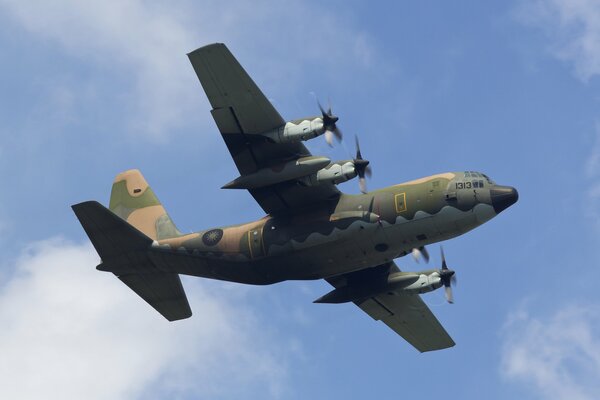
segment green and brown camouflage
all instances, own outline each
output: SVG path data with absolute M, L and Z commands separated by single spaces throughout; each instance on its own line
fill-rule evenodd
M 238 225 L 212 228 L 189 234 L 179 232 L 162 205 L 139 171 L 131 170 L 118 175 L 114 182 L 110 202 L 111 210 L 154 241 L 153 246 L 156 250 L 189 256 L 216 264 L 227 263 L 241 263 L 239 269 L 247 268 L 257 273 L 247 281 L 236 276 L 220 275 L 219 279 L 258 284 L 268 284 L 291 279 L 318 279 L 353 271 L 368 265 L 378 265 L 408 254 L 411 250 L 460 235 L 484 223 L 502 211 L 501 205 L 494 205 L 491 193 L 505 188 L 496 185 L 484 175 L 474 172 L 459 172 L 439 174 L 358 195 L 340 194 L 332 206 L 325 204 L 303 213 L 263 217 L 256 221 Z M 210 278 L 204 268 L 199 268 L 197 275 Z
M 161 240 L 181 236 L 168 214 L 142 175 L 138 170 L 128 170 L 118 175 L 115 179 L 112 188 L 109 206 L 110 210 L 149 237 L 154 240 Z
M 178 274 L 251 284 L 263 285 L 288 280 L 326 279 L 335 289 L 316 301 L 332 303 L 352 301 L 373 318 L 382 321 L 422 352 L 454 346 L 454 342 L 417 294 L 445 287 L 448 302 L 452 302 L 450 284 L 455 271 L 448 269 L 442 253 L 442 268 L 415 272 L 401 272 L 393 260 L 411 253 L 426 254 L 425 246 L 461 235 L 488 221 L 516 202 L 519 196 L 513 187 L 497 185 L 485 175 L 475 171 L 449 172 L 430 176 L 366 193 L 364 181 L 369 162 L 363 159 L 357 144 L 357 158 L 333 162 L 327 157 L 313 156 L 301 142 L 324 134 L 329 144 L 333 136 L 342 137 L 336 126 L 337 117 L 320 107 L 322 116 L 286 122 L 223 44 L 212 44 L 187 54 L 213 108 L 211 114 L 241 175 L 223 187 L 248 190 L 266 214 L 263 218 L 243 224 L 211 228 L 188 234 L 180 232 L 140 172 L 136 170 L 123 171 L 114 180 L 108 209 L 93 200 L 75 205 L 73 209 L 101 258 L 98 270 L 111 272 L 170 321 L 185 318 L 192 314 Z M 358 176 L 363 194 L 353 195 L 340 192 L 336 185 Z

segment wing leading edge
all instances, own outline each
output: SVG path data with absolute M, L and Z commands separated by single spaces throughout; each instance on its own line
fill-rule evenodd
M 353 302 L 375 320 L 381 321 L 421 352 L 433 351 L 453 347 L 455 343 L 418 294 L 407 294 L 397 293 L 389 294 L 385 292 L 371 297 Z M 387 264 L 372 268 L 338 276 L 326 279 L 329 283 L 338 288 L 348 285 L 367 285 L 380 280 L 390 273 L 399 272 L 399 268 L 393 263 Z

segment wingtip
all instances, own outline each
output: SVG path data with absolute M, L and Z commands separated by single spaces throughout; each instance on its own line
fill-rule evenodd
M 86 201 L 78 203 L 71 205 L 72 210 L 75 212 L 76 212 L 81 209 L 91 205 L 101 204 L 97 201 L 93 200 L 89 200 L 87 201 Z
M 169 318 L 165 317 L 169 322 L 173 322 L 190 318 L 192 315 L 193 314 L 191 310 L 188 310 L 190 311 L 180 316 L 175 317 L 173 318 Z
M 188 58 L 189 58 L 194 54 L 204 50 L 208 50 L 211 48 L 222 46 L 225 47 L 227 46 L 223 43 L 219 42 L 215 42 L 215 43 L 208 44 L 200 47 L 194 50 L 187 53 Z

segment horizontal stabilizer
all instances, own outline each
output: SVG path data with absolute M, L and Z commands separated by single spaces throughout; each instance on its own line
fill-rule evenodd
M 168 320 L 173 321 L 191 317 L 192 313 L 179 276 L 174 273 L 148 273 L 146 274 L 131 274 L 119 276 L 119 279 L 142 298 Z

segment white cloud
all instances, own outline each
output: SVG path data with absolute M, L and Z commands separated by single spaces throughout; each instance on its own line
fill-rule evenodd
M 597 307 L 585 306 L 567 306 L 555 312 L 552 316 L 545 318 L 536 318 L 522 310 L 510 316 L 504 330 L 506 337 L 502 354 L 502 374 L 509 379 L 527 384 L 535 393 L 545 399 L 566 400 L 595 400 L 600 390 L 600 315 Z
M 193 74 L 185 74 L 189 68 L 185 54 L 194 48 L 194 32 L 185 26 L 180 15 L 166 8 L 138 0 L 85 2 L 70 0 L 48 2 L 42 1 L 24 1 L 2 0 L 0 4 L 29 31 L 47 40 L 55 41 L 74 55 L 101 66 L 108 71 L 127 70 L 134 90 L 131 103 L 137 105 L 136 115 L 133 119 L 134 129 L 157 137 L 167 129 L 177 125 L 182 120 L 193 91 L 188 79 Z M 118 90 L 118 96 L 126 96 L 131 87 L 127 85 Z M 173 107 L 172 102 L 180 102 L 180 107 Z
M 77 245 L 57 239 L 32 244 L 17 260 L 14 275 L 0 287 L 0 397 L 8 399 L 123 399 L 191 395 L 207 398 L 246 397 L 254 390 L 264 396 L 278 396 L 286 385 L 286 365 L 280 359 L 282 352 L 241 299 L 230 301 L 197 285 L 184 284 L 195 316 L 190 319 L 170 324 L 113 276 L 95 270 L 98 259 L 91 245 Z
M 600 3 L 596 0 L 524 0 L 518 10 L 518 19 L 528 25 L 542 29 L 552 42 L 550 51 L 559 59 L 573 63 L 576 76 L 585 82 L 594 76 L 600 74 Z
M 253 70 L 267 70 L 266 76 L 273 81 L 273 88 L 283 86 L 287 96 L 296 79 L 293 75 L 303 73 L 302 66 L 309 62 L 317 62 L 321 73 L 323 69 L 335 69 L 336 76 L 361 66 L 366 68 L 372 64 L 374 50 L 366 34 L 353 29 L 351 24 L 321 8 L 317 14 L 312 6 L 297 2 L 249 1 L 233 0 L 225 7 L 221 1 L 205 1 L 200 6 L 190 1 L 176 4 L 142 0 L 92 1 L 61 0 L 49 2 L 43 1 L 0 0 L 0 5 L 17 23 L 49 44 L 57 43 L 70 54 L 102 68 L 94 70 L 95 74 L 125 73 L 124 84 L 120 82 L 113 95 L 115 99 L 126 97 L 132 109 L 129 130 L 157 139 L 166 137 L 173 128 L 180 128 L 192 122 L 195 129 L 200 129 L 200 120 L 209 120 L 208 110 L 198 110 L 201 88 L 185 54 L 200 46 L 217 41 L 233 44 L 234 48 L 253 53 L 255 64 L 250 64 L 247 57 L 240 57 L 242 64 L 251 66 Z

